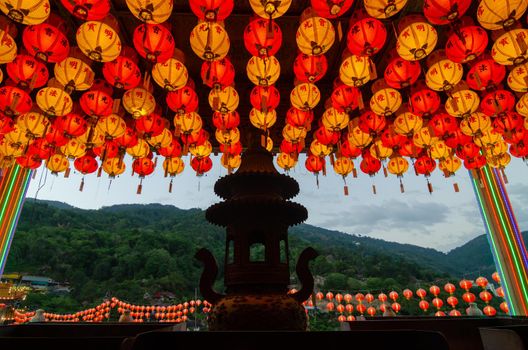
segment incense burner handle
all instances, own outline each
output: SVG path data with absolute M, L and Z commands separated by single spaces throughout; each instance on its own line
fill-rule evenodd
M 304 249 L 300 255 L 296 267 L 296 272 L 301 283 L 303 287 L 297 292 L 291 295 L 297 302 L 301 303 L 307 300 L 310 295 L 312 294 L 314 286 L 314 279 L 312 274 L 309 268 L 309 262 L 314 259 L 319 255 L 313 247 L 309 247 Z
M 213 285 L 217 276 L 218 270 L 217 264 L 215 259 L 211 252 L 205 248 L 202 248 L 195 254 L 195 258 L 203 263 L 204 269 L 200 278 L 200 291 L 202 295 L 206 300 L 212 304 L 216 304 L 225 295 L 215 292 L 213 289 Z

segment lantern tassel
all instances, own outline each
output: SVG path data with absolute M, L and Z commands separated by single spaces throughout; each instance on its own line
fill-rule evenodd
M 506 174 L 504 168 L 500 168 L 500 169 L 504 183 L 507 184 L 508 184 L 508 179 Z
M 377 193 L 376 187 L 374 183 L 372 186 L 372 188 L 373 194 L 376 195 Z
M 316 179 L 316 183 L 318 190 L 319 188 L 319 181 L 318 174 L 319 173 L 315 174 Z
M 171 193 L 172 193 L 173 183 L 173 181 L 172 178 L 169 184 L 169 187 L 168 192 Z
M 139 196 L 142 192 L 142 180 L 144 179 L 141 179 L 139 184 L 137 188 L 137 193 Z
M 400 189 L 401 193 L 404 193 L 405 191 L 403 183 L 401 177 L 400 178 Z
M 65 172 L 64 177 L 65 178 L 69 178 L 69 176 L 71 171 L 72 170 L 68 167 Z
M 84 177 L 83 177 L 80 184 L 79 191 L 82 192 L 83 192 L 84 186 Z
M 97 177 L 101 177 L 103 168 L 101 167 L 103 166 L 99 167 L 97 174 Z
M 459 187 L 458 183 L 454 182 L 453 184 L 454 190 L 457 194 L 459 191 Z
M 343 176 L 344 186 L 344 195 L 347 196 L 349 195 L 348 187 L 346 182 L 346 178 L 347 177 Z
M 432 194 L 433 190 L 433 186 L 432 185 L 429 181 L 429 179 L 427 179 L 427 186 L 430 194 Z
M 352 169 L 352 173 L 354 178 L 357 178 L 357 171 L 354 167 L 354 169 Z
M 383 169 L 384 177 L 388 177 L 388 173 L 386 168 L 384 164 L 383 167 Z

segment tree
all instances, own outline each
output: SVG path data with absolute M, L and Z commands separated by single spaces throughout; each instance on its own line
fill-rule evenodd
M 344 275 L 340 273 L 331 273 L 329 274 L 328 274 L 325 280 L 324 287 L 325 289 L 330 290 L 346 290 L 347 288 L 347 277 Z

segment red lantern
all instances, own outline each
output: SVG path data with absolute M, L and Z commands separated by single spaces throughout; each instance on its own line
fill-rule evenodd
M 438 309 L 439 309 L 443 306 L 443 302 L 442 299 L 436 297 L 432 300 L 432 304 Z
M 364 152 L 362 157 L 362 161 L 360 163 L 360 168 L 362 172 L 369 175 L 370 176 L 374 176 L 381 168 L 381 163 L 378 159 L 373 157 L 370 152 Z
M 222 113 L 217 111 L 213 113 L 213 123 L 216 128 L 222 130 L 227 130 L 232 129 L 238 127 L 240 122 L 240 118 L 239 113 L 235 111 L 226 113 Z
M 321 171 L 322 171 L 325 166 L 325 159 L 314 155 L 309 155 L 306 160 L 305 163 L 306 169 L 311 172 L 315 174 L 317 174 Z
M 488 303 L 492 300 L 492 296 L 491 293 L 486 290 L 483 290 L 479 295 L 480 299 L 487 303 Z
M 103 161 L 109 159 L 117 157 L 119 153 L 119 147 L 116 141 L 111 141 L 107 140 L 103 145 L 96 147 L 93 148 L 93 152 L 103 160 Z
M 479 91 L 480 90 L 493 89 L 506 77 L 506 70 L 505 66 L 498 64 L 491 58 L 486 56 L 473 63 L 466 77 L 466 82 L 471 89 Z
M 117 88 L 128 90 L 136 87 L 140 84 L 142 77 L 141 72 L 133 59 L 123 56 L 119 56 L 113 61 L 104 63 L 102 71 L 104 76 L 108 83 Z
M 291 154 L 289 155 L 294 154 L 296 155 L 300 153 L 303 149 L 304 148 L 302 143 L 293 143 L 286 140 L 283 140 L 279 148 L 282 153 Z
M 384 130 L 387 124 L 385 116 L 381 115 L 378 115 L 371 111 L 367 110 L 359 116 L 359 121 L 358 126 L 362 131 L 371 135 L 374 136 L 378 134 Z
M 251 21 L 246 27 L 244 31 L 244 44 L 249 53 L 253 56 L 265 57 L 274 56 L 279 49 L 282 43 L 282 33 L 280 27 L 272 20 L 258 18 Z
M 313 120 L 314 114 L 313 116 L 313 111 L 309 110 L 302 110 L 292 107 L 286 112 L 286 123 L 299 128 L 308 128 Z
M 110 0 L 61 0 L 62 5 L 72 14 L 77 17 L 83 20 L 100 20 L 106 17 L 110 10 Z
M 398 57 L 391 60 L 385 69 L 384 74 L 385 82 L 391 87 L 397 89 L 405 88 L 415 83 L 420 75 L 421 71 L 420 64 L 416 61 L 407 61 L 399 57 Z
M 472 137 L 469 136 L 464 134 L 461 130 L 457 130 L 452 133 L 448 135 L 446 135 L 445 140 L 446 145 L 454 149 L 460 148 L 461 147 L 468 143 L 472 142 Z
M 458 128 L 458 123 L 456 118 L 446 113 L 437 113 L 431 119 L 428 124 L 428 125 L 437 137 L 443 137 L 447 134 L 456 131 Z
M 331 312 L 332 311 L 334 310 L 335 306 L 336 305 L 332 302 L 328 302 L 326 306 L 326 309 Z
M 500 276 L 498 272 L 494 272 L 492 275 L 492 279 L 496 282 L 500 284 L 501 282 Z
M 409 289 L 405 289 L 404 291 L 403 289 L 403 294 L 406 299 L 409 300 L 413 297 L 413 292 Z
M 209 156 L 205 157 L 199 158 L 193 158 L 191 162 L 191 167 L 194 169 L 198 176 L 200 176 L 209 171 L 212 169 L 212 162 Z
M 32 107 L 32 101 L 30 96 L 24 91 L 18 88 L 11 86 L 5 86 L 0 89 L 0 112 L 8 117 L 12 117 L 29 112 Z
M 410 100 L 410 112 L 419 116 L 427 117 L 433 114 L 440 106 L 440 98 L 438 94 L 434 91 L 424 86 L 418 86 L 416 90 L 412 94 Z
M 480 276 L 480 277 L 477 278 L 476 281 L 475 281 L 478 286 L 485 289 L 489 282 L 488 281 L 485 277 Z
M 429 303 L 425 300 L 421 300 L 419 303 L 419 305 L 420 309 L 422 309 L 426 313 L 429 308 Z
M 190 7 L 193 12 L 200 20 L 213 21 L 222 21 L 228 17 L 231 13 L 233 9 L 234 5 L 234 0 L 190 0 L 189 3 Z
M 235 76 L 235 71 L 234 67 L 229 58 L 226 57 L 220 60 L 210 61 L 203 61 L 201 68 L 201 77 L 205 85 L 217 89 L 222 89 L 228 86 L 233 85 Z
M 140 178 L 147 176 L 153 173 L 154 169 L 155 168 L 154 163 L 150 158 L 146 157 L 144 158 L 138 158 L 133 161 L 132 167 L 134 172 L 138 174 Z
M 197 110 L 199 101 L 196 93 L 190 86 L 184 86 L 186 87 L 168 93 L 166 97 L 166 102 L 170 109 L 179 114 L 183 114 L 193 112 Z
M 485 166 L 487 162 L 486 157 L 482 155 L 477 155 L 477 156 L 470 158 L 469 157 L 464 160 L 464 166 L 469 170 L 475 169 L 479 169 Z
M 31 56 L 23 54 L 20 54 L 16 56 L 15 60 L 7 64 L 6 69 L 8 75 L 20 88 L 24 89 L 28 88 L 32 89 L 41 87 L 45 85 L 49 78 L 48 68 L 41 62 Z
M 436 163 L 434 159 L 428 156 L 421 156 L 415 161 L 414 165 L 416 172 L 417 173 L 423 175 L 428 176 L 433 172 L 436 167 Z M 432 286 L 430 290 L 435 296 L 439 293 L 439 288 L 436 286 Z M 438 290 L 437 294 L 434 294 L 432 290 L 433 288 L 434 287 L 438 288 Z
M 307 55 L 300 53 L 296 58 L 294 62 L 294 72 L 295 76 L 299 82 L 308 83 L 314 83 L 318 81 L 323 78 L 327 71 L 328 67 L 326 56 L 324 55 L 315 56 L 311 55 Z
M 506 302 L 502 302 L 500 305 L 500 307 L 501 311 L 502 311 L 507 314 L 509 314 L 509 308 Z
M 432 286 L 431 286 L 429 290 L 431 294 L 435 296 L 436 298 L 440 292 L 440 288 L 438 286 L 434 285 Z
M 361 155 L 363 153 L 362 152 L 361 148 L 351 145 L 347 137 L 341 143 L 340 147 L 339 151 L 340 149 L 341 156 L 349 158 L 354 159 Z
M 133 40 L 134 46 L 139 54 L 144 58 L 153 63 L 161 63 L 172 57 L 175 46 L 174 39 L 169 29 L 167 29 L 164 25 L 158 24 L 151 24 L 145 23 L 138 26 L 135 30 L 133 36 Z
M 91 155 L 88 155 L 88 154 L 76 159 L 75 158 L 74 165 L 75 169 L 84 175 L 89 174 L 95 172 L 98 168 L 98 164 L 95 158 Z
M 53 25 L 46 23 L 40 23 L 42 24 L 28 26 L 24 29 L 23 36 L 23 42 L 25 47 L 29 54 L 45 62 L 57 63 L 65 59 L 69 55 L 70 47 L 68 40 L 63 32 Z
M 427 292 L 422 288 L 420 288 L 416 291 L 416 295 L 422 299 L 426 296 Z
M 230 145 L 222 144 L 220 146 L 220 151 L 225 154 L 233 156 L 241 154 L 242 150 L 242 146 L 241 142 L 235 142 L 237 143 L 228 144 Z
M 151 113 L 150 115 L 144 116 L 140 118 L 135 120 L 135 126 L 137 131 L 143 134 L 143 137 L 146 139 L 160 135 L 163 131 L 167 125 L 167 120 L 163 118 L 157 113 Z
M 496 90 L 485 95 L 481 101 L 480 108 L 482 112 L 489 116 L 503 115 L 508 112 L 512 111 L 514 109 L 516 100 L 514 94 L 506 90 Z
M 516 144 L 512 144 L 509 149 L 510 154 L 515 157 L 520 158 L 524 158 L 528 157 L 528 136 L 527 134 L 526 140 L 518 143 Z
M 29 146 L 27 151 L 25 155 L 30 154 L 38 156 L 41 159 L 47 159 L 51 157 L 54 153 L 55 149 L 55 147 L 51 144 L 44 138 L 40 138 L 33 140 L 33 141 Z
M 208 132 L 203 129 L 201 129 L 197 132 L 195 132 L 187 134 L 183 134 L 180 136 L 181 138 L 182 143 L 188 146 L 195 145 L 197 146 L 202 144 L 209 139 L 209 135 Z
M 84 93 L 81 97 L 79 102 L 82 109 L 87 115 L 94 117 L 100 117 L 112 114 L 113 100 L 110 95 L 103 91 L 99 90 L 91 90 Z
M 447 303 L 452 307 L 454 308 L 458 304 L 458 300 L 457 298 L 453 296 L 449 296 L 447 299 Z
M 329 130 L 322 126 L 321 125 L 314 133 L 314 138 L 318 140 L 321 144 L 325 145 L 336 144 L 339 140 L 340 136 L 340 132 L 338 131 L 333 131 Z
M 487 316 L 491 317 L 496 315 L 496 309 L 492 306 L 488 305 L 483 308 L 483 313 Z
M 55 147 L 59 147 L 63 146 L 67 144 L 69 140 L 68 139 L 64 134 L 63 130 L 59 128 L 54 125 L 51 125 L 48 129 L 46 134 L 45 136 L 45 140 L 51 145 Z
M 468 9 L 471 4 L 471 0 L 424 0 L 423 12 L 426 17 L 432 24 L 441 25 L 447 24 L 456 20 L 463 16 Z
M 486 31 L 482 28 L 478 26 L 467 26 L 457 30 L 452 34 L 450 36 L 446 44 L 446 56 L 452 61 L 458 63 L 466 63 L 475 59 L 485 51 L 488 43 L 488 37 Z
M 113 140 L 122 148 L 130 148 L 135 146 L 138 142 L 138 138 L 136 133 L 135 130 L 130 127 L 127 127 L 125 133 L 121 136 Z
M 473 284 L 470 280 L 463 279 L 465 280 L 461 280 L 459 284 L 461 288 L 467 290 L 465 291 L 469 291 L 472 288 Z
M 386 128 L 381 135 L 381 139 L 383 146 L 390 148 L 394 150 L 398 150 L 408 139 L 403 135 L 399 134 L 395 132 L 393 127 L 391 126 L 387 128 Z
M 376 308 L 371 306 L 367 308 L 367 312 L 369 315 L 369 316 L 373 317 L 376 313 Z
M 397 313 L 401 311 L 401 305 L 399 303 L 395 302 L 391 304 L 391 307 L 394 312 Z
M 367 17 L 362 19 L 361 19 L 351 25 L 347 37 L 347 46 L 349 51 L 357 56 L 371 56 L 377 53 L 382 48 L 385 43 L 387 35 L 387 32 L 382 22 L 372 17 Z
M 336 18 L 344 14 L 353 4 L 353 0 L 311 0 L 311 6 L 317 15 L 326 18 Z
M 494 131 L 502 134 L 514 132 L 515 129 L 519 129 L 523 128 L 523 124 L 524 120 L 522 116 L 515 112 L 509 112 L 493 119 L 493 129 Z
M 446 283 L 444 286 L 444 289 L 447 293 L 452 294 L 455 292 L 456 288 L 454 284 L 450 283 Z
M 38 155 L 27 152 L 25 155 L 16 158 L 16 163 L 20 166 L 27 169 L 36 169 L 42 165 L 42 160 Z
M 332 105 L 335 109 L 349 113 L 358 107 L 362 98 L 361 92 L 358 88 L 349 86 L 344 84 L 341 84 L 333 90 L 331 97 Z
M 81 115 L 74 113 L 69 113 L 69 114 L 59 117 L 55 120 L 55 126 L 63 131 L 65 136 L 69 138 L 77 137 L 83 135 L 86 131 L 88 126 L 86 121 Z
M 252 90 L 250 94 L 250 101 L 252 106 L 256 109 L 260 111 L 271 111 L 278 107 L 280 100 L 280 94 L 277 88 L 273 86 L 255 86 Z

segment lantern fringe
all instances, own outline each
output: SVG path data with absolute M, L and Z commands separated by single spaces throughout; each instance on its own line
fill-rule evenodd
M 428 190 L 431 195 L 433 192 L 433 187 L 428 178 L 427 180 L 426 178 Z
M 169 187 L 168 192 L 171 193 L 172 193 L 173 185 L 173 181 L 172 178 L 169 184 Z
M 84 177 L 83 177 L 80 184 L 79 191 L 82 192 L 83 192 L 84 186 L 84 182 L 85 184 L 84 179 Z
M 400 189 L 401 193 L 404 193 L 405 191 L 404 187 L 401 176 L 400 178 Z

